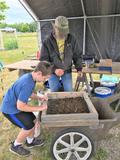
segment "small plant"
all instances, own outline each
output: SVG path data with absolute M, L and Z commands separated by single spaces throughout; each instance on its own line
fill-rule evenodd
M 10 39 L 12 40 L 7 40 L 5 43 L 5 48 L 6 50 L 10 50 L 17 49 L 18 48 L 18 44 L 16 39 Z
M 108 156 L 106 151 L 101 148 L 97 151 L 97 152 L 94 158 L 92 159 L 95 160 L 106 160 Z

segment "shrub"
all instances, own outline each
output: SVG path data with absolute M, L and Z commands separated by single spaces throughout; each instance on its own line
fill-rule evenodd
M 5 49 L 10 50 L 19 48 L 18 47 L 18 45 L 17 40 L 13 39 L 11 40 L 7 40 L 4 45 Z

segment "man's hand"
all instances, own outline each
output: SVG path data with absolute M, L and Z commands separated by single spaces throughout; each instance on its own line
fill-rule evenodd
M 55 72 L 56 75 L 60 77 L 64 74 L 64 70 L 62 69 L 56 69 Z
M 80 71 L 76 72 L 79 74 L 76 76 L 81 77 L 83 76 L 83 73 Z

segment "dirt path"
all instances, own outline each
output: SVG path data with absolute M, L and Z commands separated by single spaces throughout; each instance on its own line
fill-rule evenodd
M 105 160 L 120 160 L 120 125 L 119 125 L 115 127 L 110 130 L 108 135 L 106 139 L 105 139 L 100 142 L 99 143 L 99 147 L 106 151 L 107 153 L 107 159 Z

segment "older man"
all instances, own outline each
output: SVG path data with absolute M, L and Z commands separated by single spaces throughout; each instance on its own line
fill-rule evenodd
M 40 60 L 43 61 L 45 60 L 52 63 L 50 64 L 53 64 L 53 73 L 51 77 L 49 79 L 49 85 L 52 92 L 54 92 L 58 91 L 61 86 L 60 81 L 61 79 L 64 89 L 64 91 L 72 91 L 72 73 L 71 75 L 72 69 L 72 62 L 74 63 L 75 67 L 76 68 L 79 75 L 82 76 L 82 71 L 81 73 L 82 67 L 82 63 L 81 54 L 78 43 L 75 37 L 69 33 L 69 23 L 66 17 L 62 16 L 58 16 L 55 20 L 55 23 L 51 24 L 53 25 L 53 31 L 49 37 L 44 41 L 41 50 L 41 55 Z

